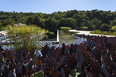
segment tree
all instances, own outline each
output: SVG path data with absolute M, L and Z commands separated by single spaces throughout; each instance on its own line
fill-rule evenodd
M 2 23 L 0 23 L 0 30 L 2 26 Z
M 76 18 L 76 24 L 79 28 L 81 26 L 82 18 L 82 16 L 78 14 L 74 14 L 73 17 L 75 20 Z
M 95 26 L 96 29 L 100 29 L 100 28 L 102 21 L 96 18 L 95 18 L 91 21 L 93 26 Z
M 115 26 L 116 24 L 116 20 L 112 20 L 114 21 L 111 21 L 111 26 Z
M 104 23 L 100 26 L 100 30 L 104 31 L 108 31 L 109 30 L 109 26 L 105 23 Z
M 72 27 L 73 29 L 76 25 L 75 21 L 76 23 L 75 19 L 71 18 L 67 18 L 65 22 L 65 23 L 67 27 Z
M 94 28 L 94 27 L 91 22 L 92 21 L 87 21 L 86 26 L 89 28 L 87 29 L 93 30 Z
M 4 20 L 3 25 L 13 25 L 15 21 L 13 19 L 9 18 L 8 18 Z
M 26 22 L 27 25 L 32 24 L 32 22 L 33 18 L 31 17 L 29 17 Z

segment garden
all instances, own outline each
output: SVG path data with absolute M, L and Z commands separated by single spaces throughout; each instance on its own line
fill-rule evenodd
M 55 44 L 55 42 L 45 41 L 41 41 L 42 38 L 47 37 L 46 33 L 48 33 L 53 34 L 53 33 L 39 27 L 34 26 L 36 25 L 30 26 L 27 25 L 23 26 L 19 25 L 21 26 L 10 26 L 6 28 L 6 29 L 8 33 L 8 39 L 12 39 L 13 43 L 13 47 L 10 49 L 6 49 L 4 50 L 1 44 L 0 49 L 0 71 L 1 77 L 49 77 L 97 77 L 103 76 L 107 77 L 116 76 L 116 50 L 116 37 L 94 36 L 93 36 L 78 34 L 74 32 L 70 32 L 68 31 L 72 28 L 68 27 L 61 27 L 61 29 L 59 33 L 59 44 Z M 95 30 L 95 32 L 99 33 L 101 31 L 99 30 Z

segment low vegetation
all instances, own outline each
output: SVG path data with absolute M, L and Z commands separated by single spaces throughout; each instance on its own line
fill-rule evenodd
M 72 28 L 70 27 L 60 27 L 61 30 L 70 30 Z
M 36 35 L 42 33 L 49 32 L 47 31 L 46 30 L 41 28 L 34 25 L 30 26 L 26 25 L 27 26 L 18 25 L 20 26 L 8 26 L 8 35 L 13 35 L 11 36 L 15 35 L 22 36 L 29 34 L 27 35 Z
M 57 11 L 59 12 L 54 12 L 50 14 L 40 13 L 26 13 L 20 12 L 20 13 L 13 11 L 15 12 L 6 12 L 0 11 L 0 26 L 3 27 L 8 26 L 6 25 L 11 25 L 19 23 L 21 23 L 29 25 L 36 25 L 40 27 L 50 31 L 50 32 L 54 32 L 54 38 L 56 34 L 56 30 L 60 29 L 60 27 L 69 27 L 73 29 L 81 29 L 79 28 L 91 30 L 96 29 L 96 30 L 99 29 L 102 31 L 110 31 L 111 28 L 116 25 L 116 12 L 106 11 L 95 9 L 91 10 L 84 11 L 72 10 L 63 12 Z
M 86 26 L 80 27 L 84 30 L 89 28 Z
M 116 26 L 113 26 L 111 29 L 111 30 L 116 32 Z
M 97 30 L 92 31 L 89 33 L 93 34 L 97 34 L 110 35 L 116 35 L 116 32 L 113 32 L 101 31 L 99 29 Z
M 46 33 L 49 33 L 49 31 L 41 28 L 42 27 L 40 27 L 33 25 L 30 26 L 26 25 L 24 26 L 21 25 L 17 26 L 8 26 L 3 29 L 7 30 L 8 34 L 7 32 L 8 36 L 11 36 L 9 38 L 14 41 L 14 46 L 16 47 L 12 48 L 16 50 L 17 48 L 25 46 L 29 49 L 34 48 L 38 48 L 38 45 L 37 47 L 36 42 L 40 40 L 44 37 Z
M 116 60 L 116 51 L 115 53 L 116 47 L 116 37 L 108 38 L 110 37 L 97 37 L 85 35 L 77 35 L 79 34 L 75 35 L 83 38 L 83 37 L 87 39 L 87 41 L 82 43 L 78 45 L 73 43 L 70 44 L 72 45 L 67 45 L 63 43 L 60 47 L 54 48 L 54 45 L 53 47 L 45 46 L 40 50 L 35 50 L 37 49 L 33 48 L 29 51 L 26 47 L 22 47 L 14 51 L 10 50 L 5 50 L 5 51 L 0 47 L 0 53 L 1 63 L 0 61 L 1 68 L 2 70 L 0 71 L 1 75 L 1 77 L 42 77 L 87 77 L 89 74 L 89 77 L 116 77 L 116 64 L 115 66 Z M 4 62 L 2 61 L 5 57 L 6 60 Z M 91 38 L 95 37 L 94 38 L 94 39 Z M 40 54 L 41 52 L 41 56 Z M 93 52 L 95 53 L 92 53 Z M 5 67 L 2 67 L 3 66 Z

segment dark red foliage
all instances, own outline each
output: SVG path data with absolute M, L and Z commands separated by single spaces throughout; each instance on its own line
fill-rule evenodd
M 71 44 L 70 46 L 67 46 L 64 44 L 63 43 L 61 48 L 59 47 L 55 49 L 54 47 L 49 48 L 47 45 L 43 47 L 41 51 L 42 55 L 42 57 L 35 54 L 35 49 L 33 48 L 29 51 L 26 47 L 20 48 L 15 51 L 16 52 L 9 50 L 4 51 L 1 47 L 0 50 L 0 68 L 5 68 L 2 70 L 0 69 L 0 73 L 2 73 L 2 77 L 4 77 L 13 76 L 14 70 L 13 72 L 14 68 L 16 72 L 15 73 L 17 77 L 28 77 L 33 73 L 40 71 L 40 70 L 44 72 L 45 76 L 50 77 L 60 77 L 65 76 L 63 77 L 68 77 L 71 70 L 78 69 L 76 70 L 81 72 L 80 76 L 83 77 L 87 76 L 89 73 L 89 76 L 94 77 L 106 77 L 107 74 L 104 72 L 107 72 L 111 76 L 115 77 L 116 75 L 116 37 L 111 38 L 105 37 L 94 37 L 94 39 L 93 40 L 93 36 L 79 35 L 76 36 L 84 37 L 88 40 L 87 41 L 79 45 L 75 45 Z M 3 61 L 3 58 L 6 58 L 6 62 Z
M 45 56 L 48 52 L 49 50 L 49 48 L 46 44 L 45 47 L 43 47 L 41 52 L 43 56 L 44 58 Z

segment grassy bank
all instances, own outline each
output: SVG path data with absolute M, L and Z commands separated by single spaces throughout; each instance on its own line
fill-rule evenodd
M 93 34 L 97 34 L 108 35 L 112 35 L 116 36 L 116 32 L 110 32 L 97 30 L 92 31 L 89 33 Z

